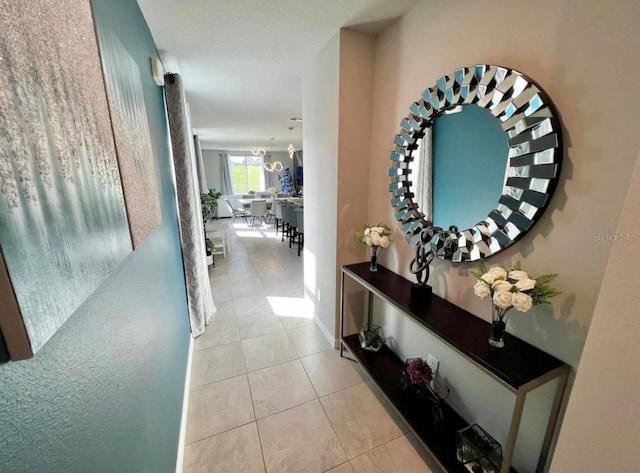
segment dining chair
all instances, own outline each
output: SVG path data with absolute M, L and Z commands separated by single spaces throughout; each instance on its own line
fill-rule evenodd
M 274 217 L 276 228 L 276 236 L 281 226 L 284 233 L 284 224 L 282 210 L 283 202 L 274 202 L 272 205 L 272 209 Z
M 257 218 L 258 221 L 263 220 L 266 225 L 267 204 L 266 200 L 259 199 L 255 199 L 251 202 L 250 206 L 249 215 L 252 217 L 251 224 L 252 229 Z
M 282 203 L 281 208 L 282 215 L 283 221 L 282 240 L 284 243 L 285 235 L 289 241 L 289 247 L 291 247 L 291 240 L 293 236 L 295 229 L 296 224 L 295 220 L 294 205 L 287 203 Z
M 229 208 L 229 209 L 232 214 L 233 219 L 232 221 L 234 224 L 236 217 L 242 217 L 245 221 L 246 222 L 248 214 L 247 210 L 236 208 L 233 207 L 233 206 L 227 198 L 224 198 L 224 200 Z

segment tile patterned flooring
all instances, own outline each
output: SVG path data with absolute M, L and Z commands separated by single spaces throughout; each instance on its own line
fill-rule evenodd
M 388 473 L 401 471 L 407 473 L 440 473 L 439 469 L 417 449 L 403 421 L 390 413 L 376 389 L 356 364 L 339 356 L 313 321 L 309 307 L 304 301 L 303 258 L 276 237 L 273 229 L 262 227 L 247 229 L 245 224 L 236 223 L 231 252 L 226 258 L 216 257 L 216 265 L 209 270 L 212 291 L 218 311 L 205 333 L 194 341 L 194 347 L 183 472 L 191 473 Z

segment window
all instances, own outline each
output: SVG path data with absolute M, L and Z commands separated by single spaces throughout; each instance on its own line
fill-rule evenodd
M 230 172 L 234 194 L 245 194 L 251 191 L 265 191 L 265 180 L 263 170 L 263 156 L 247 156 L 229 155 L 229 162 Z

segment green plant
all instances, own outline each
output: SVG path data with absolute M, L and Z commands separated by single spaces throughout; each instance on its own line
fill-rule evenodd
M 207 238 L 205 240 L 205 244 L 206 248 L 207 256 L 211 255 L 214 251 L 215 247 L 213 242 L 211 239 Z
M 222 194 L 214 188 L 211 188 L 208 193 L 200 193 L 201 200 L 202 216 L 204 225 L 216 216 L 218 205 L 218 200 Z M 205 247 L 207 256 L 210 256 L 213 252 L 214 246 L 212 241 L 206 237 L 206 229 L 205 232 Z
M 222 194 L 214 188 L 211 188 L 208 193 L 201 193 L 201 198 L 202 216 L 204 224 L 214 218 L 217 212 L 218 206 L 218 200 Z

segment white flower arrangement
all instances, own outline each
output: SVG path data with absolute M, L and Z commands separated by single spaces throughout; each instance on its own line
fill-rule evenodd
M 363 232 L 356 232 L 356 236 L 360 242 L 364 243 L 371 247 L 378 247 L 385 248 L 389 247 L 392 241 L 390 228 L 384 224 L 379 224 L 375 226 L 369 225 L 363 225 Z
M 275 196 L 278 192 L 277 188 L 275 187 L 271 187 L 266 190 L 271 193 L 272 196 Z
M 482 299 L 490 296 L 494 305 L 498 308 L 503 317 L 509 309 L 513 308 L 524 313 L 536 305 L 543 304 L 550 304 L 549 299 L 562 293 L 551 287 L 550 283 L 558 276 L 556 273 L 548 274 L 533 278 L 526 272 L 522 270 L 519 261 L 510 270 L 496 265 L 488 269 L 483 259 L 479 265 L 479 271 L 471 271 L 477 281 L 474 287 L 474 293 Z

